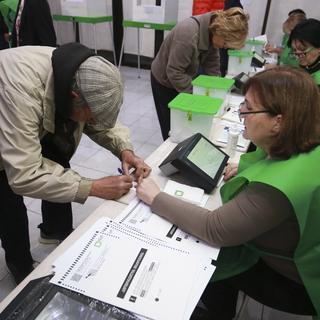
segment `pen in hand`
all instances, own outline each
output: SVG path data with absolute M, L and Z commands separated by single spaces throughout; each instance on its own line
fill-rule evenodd
M 136 169 L 137 168 L 131 168 L 130 170 L 129 168 L 128 175 L 134 174 Z M 124 175 L 125 174 L 123 170 L 121 168 L 117 168 L 117 170 L 120 175 Z

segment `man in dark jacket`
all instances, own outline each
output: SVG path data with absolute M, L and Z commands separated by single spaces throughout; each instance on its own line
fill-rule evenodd
M 0 11 L 0 50 L 3 49 L 5 49 L 9 47 L 9 42 L 8 44 L 9 37 L 9 33 L 7 25 L 6 25 L 3 17 Z
M 47 0 L 19 0 L 12 35 L 12 47 L 27 45 L 32 45 L 49 46 L 56 47 L 56 37 L 49 5 L 48 4 Z

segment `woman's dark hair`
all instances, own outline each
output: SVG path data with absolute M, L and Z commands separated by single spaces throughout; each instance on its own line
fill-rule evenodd
M 296 9 L 294 9 L 289 12 L 288 15 L 289 16 L 293 14 L 303 14 L 305 17 L 306 15 L 305 11 L 301 10 L 303 9 L 298 8 Z
M 314 47 L 316 48 L 320 48 L 320 21 L 316 19 L 310 18 L 303 21 L 296 25 L 294 29 L 291 31 L 290 36 L 288 42 L 288 46 L 291 47 L 292 42 L 296 40 L 300 41 L 303 45 L 310 44 Z
M 271 116 L 282 115 L 280 131 L 270 146 L 269 153 L 272 158 L 279 159 L 289 159 L 292 155 L 310 151 L 320 143 L 320 94 L 317 86 L 311 76 L 303 70 L 297 68 L 287 67 L 278 67 L 258 73 L 247 81 L 244 88 L 244 94 L 250 89 L 256 99 L 269 112 Z

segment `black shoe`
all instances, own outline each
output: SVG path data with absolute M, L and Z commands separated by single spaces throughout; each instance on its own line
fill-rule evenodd
M 60 234 L 48 234 L 44 233 L 40 228 L 40 233 L 39 242 L 42 244 L 60 244 L 63 240 L 69 236 L 69 234 L 73 231 L 72 229 L 70 233 Z
M 24 278 L 28 276 L 34 269 L 33 265 L 31 265 L 27 267 L 22 267 L 15 264 L 7 261 L 7 266 L 11 274 L 12 274 L 17 285 L 24 280 Z
M 209 311 L 198 306 L 197 305 L 193 312 L 190 318 L 190 320 L 213 320 L 213 319 L 210 315 Z

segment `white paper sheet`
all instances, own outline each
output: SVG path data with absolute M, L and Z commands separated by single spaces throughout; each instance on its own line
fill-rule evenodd
M 192 249 L 188 250 L 171 244 L 135 230 L 130 229 L 125 226 L 106 218 L 101 218 L 76 242 L 60 257 L 54 262 L 55 274 L 51 281 L 56 284 L 94 298 L 117 306 L 149 318 L 162 320 L 173 319 L 188 319 L 200 296 L 211 276 L 214 268 L 204 255 L 201 260 L 199 254 L 195 254 Z
M 177 246 L 183 250 L 189 250 L 196 254 L 203 256 L 207 256 L 210 259 L 216 260 L 219 253 L 220 249 L 212 246 L 210 246 L 201 240 L 183 231 L 168 221 L 157 215 L 153 214 L 149 206 L 140 201 L 136 197 L 128 206 L 124 211 L 115 218 L 116 222 L 126 225 L 127 227 L 140 232 Z
M 188 186 L 188 185 L 183 184 L 170 180 L 168 180 L 163 190 L 166 193 L 184 201 L 195 204 L 195 205 L 199 205 L 202 203 L 202 199 L 204 195 L 204 190 L 200 188 Z

